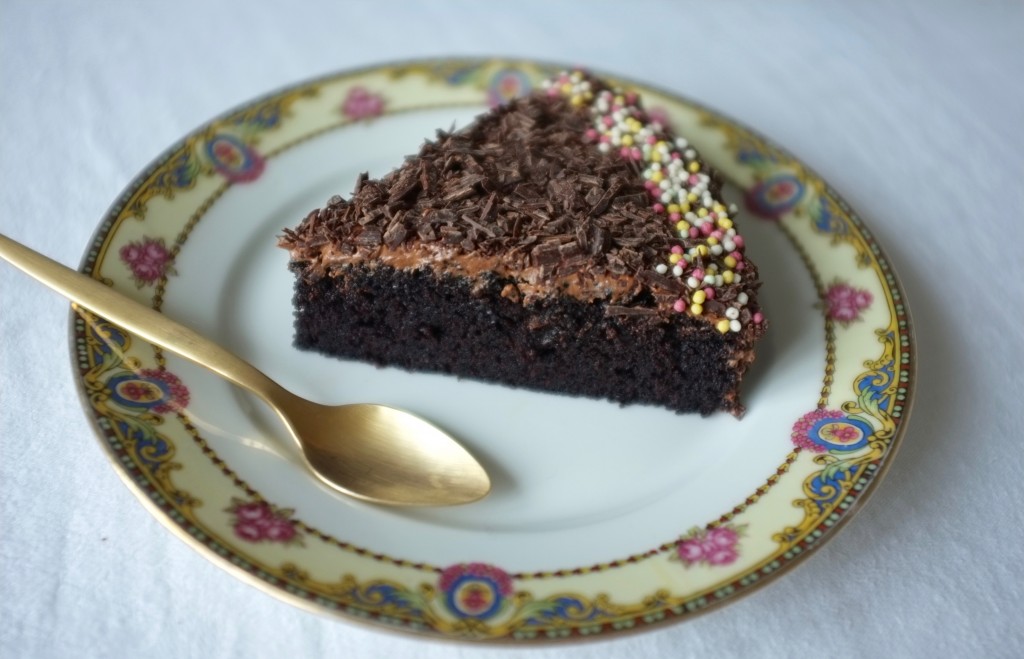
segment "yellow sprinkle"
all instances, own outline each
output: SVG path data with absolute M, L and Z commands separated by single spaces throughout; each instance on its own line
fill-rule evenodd
M 661 151 L 666 151 L 667 147 L 666 143 L 662 140 L 661 141 L 657 141 L 654 146 L 656 150 Z
M 713 205 L 713 210 L 718 213 L 721 213 L 726 211 L 726 209 L 721 203 L 717 203 Z
M 726 270 L 722 272 L 723 282 L 727 284 L 732 284 L 734 275 L 732 270 Z
M 730 255 L 731 256 L 726 256 L 723 260 L 724 264 L 729 268 L 734 268 L 737 264 L 736 259 Z
M 621 95 L 616 95 L 613 100 L 615 104 L 622 105 L 623 105 L 625 101 L 623 96 Z
M 700 164 L 696 161 L 694 161 L 689 164 L 687 168 L 691 173 L 695 173 L 700 171 Z
M 703 310 L 702 304 L 697 303 L 691 304 L 690 310 L 692 314 L 698 316 L 702 314 Z
M 661 171 L 655 171 L 651 173 L 650 178 L 654 183 L 660 183 L 663 179 L 663 175 Z M 624 140 L 628 135 L 622 138 Z
M 724 334 L 728 332 L 730 328 L 730 322 L 727 318 L 717 321 L 716 328 L 720 333 Z
M 706 240 L 709 245 L 714 245 L 719 243 L 717 242 L 719 242 L 717 238 L 713 236 L 709 236 Z
M 682 202 L 680 205 L 680 212 L 683 213 L 689 212 L 691 209 L 689 202 Z
M 622 136 L 621 141 L 622 146 L 626 146 L 628 147 L 633 145 L 634 141 L 632 136 L 628 134 Z
M 702 207 L 702 208 L 698 209 L 697 214 L 700 217 L 705 217 L 709 214 L 707 209 Z
M 690 192 L 687 196 L 687 200 L 691 203 L 693 203 L 697 202 L 699 198 L 697 194 L 692 192 Z
M 575 107 L 579 107 L 583 105 L 584 99 L 578 94 L 572 96 L 570 102 Z
M 642 129 L 642 124 L 636 119 L 631 117 L 625 121 L 628 128 L 631 132 L 638 132 Z
M 652 162 L 661 162 L 662 156 L 660 152 L 656 151 L 651 151 L 649 158 Z
M 674 253 L 669 256 L 669 262 L 674 265 L 678 263 L 682 259 L 682 255 Z
M 687 231 L 690 229 L 690 225 L 686 220 L 681 220 L 676 223 L 676 229 L 679 231 Z
M 734 226 L 733 222 L 728 218 L 720 218 L 717 223 L 720 228 L 728 230 Z
M 706 293 L 702 290 L 696 290 L 692 295 L 692 302 L 696 304 L 703 304 L 706 299 Z
M 666 209 L 668 213 L 678 213 L 680 212 L 680 208 L 678 204 L 669 204 Z
M 564 83 L 561 87 L 561 92 L 565 95 L 570 95 L 573 90 L 573 85 L 570 83 Z
M 708 248 L 705 244 L 701 244 L 696 246 L 697 253 L 701 256 L 707 256 L 709 252 Z

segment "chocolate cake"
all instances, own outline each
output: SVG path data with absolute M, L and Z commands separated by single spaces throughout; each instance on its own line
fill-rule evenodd
M 302 349 L 414 370 L 432 371 L 538 390 L 663 406 L 679 412 L 742 411 L 738 391 L 742 375 L 754 358 L 754 344 L 767 327 L 755 296 L 760 283 L 733 223 L 735 211 L 720 200 L 720 179 L 686 141 L 647 116 L 636 94 L 615 89 L 577 70 L 549 80 L 541 91 L 488 112 L 462 130 L 439 133 L 397 169 L 377 181 L 361 175 L 349 200 L 336 196 L 279 238 L 295 275 L 295 344 Z

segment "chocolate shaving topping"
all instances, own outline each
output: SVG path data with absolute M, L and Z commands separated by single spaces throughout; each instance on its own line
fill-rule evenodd
M 291 250 L 294 259 L 321 263 L 325 248 L 334 254 L 374 257 L 381 249 L 414 251 L 417 245 L 432 245 L 429 250 L 443 250 L 445 261 L 461 254 L 499 259 L 502 271 L 525 281 L 537 279 L 527 269 L 538 268 L 542 276 L 569 277 L 594 284 L 629 276 L 637 279 L 619 284 L 608 314 L 652 315 L 659 309 L 630 302 L 623 296 L 648 289 L 647 305 L 654 301 L 664 310 L 687 291 L 680 279 L 653 271 L 674 245 L 690 246 L 652 206 L 637 165 L 614 152 L 605 155 L 583 136 L 592 121 L 586 111 L 573 108 L 564 98 L 537 94 L 497 108 L 461 131 L 438 131 L 436 140 L 425 143 L 418 154 L 379 180 L 361 173 L 348 200 L 333 196 L 325 207 L 308 215 L 298 228 L 285 230 L 278 243 Z M 741 291 L 756 292 L 756 269 L 750 268 L 742 286 L 724 286 L 717 301 L 705 303 L 705 313 L 716 314 Z M 718 196 L 718 185 L 712 185 L 711 193 Z

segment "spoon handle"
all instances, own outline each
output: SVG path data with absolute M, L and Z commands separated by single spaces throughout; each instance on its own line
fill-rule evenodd
M 283 390 L 259 370 L 226 350 L 188 328 L 169 319 L 163 314 L 116 291 L 93 278 L 65 266 L 0 234 L 0 256 L 18 268 L 71 300 L 136 335 L 218 373 L 232 382 L 267 400 Z

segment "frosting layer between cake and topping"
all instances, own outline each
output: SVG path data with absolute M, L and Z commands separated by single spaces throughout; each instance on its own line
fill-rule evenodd
M 460 132 L 441 133 L 400 167 L 377 181 L 361 176 L 350 199 L 332 198 L 325 208 L 310 213 L 295 231 L 286 230 L 279 243 L 291 251 L 293 261 L 305 264 L 318 277 L 350 264 L 386 265 L 401 269 L 431 268 L 436 272 L 473 277 L 487 272 L 511 280 L 503 296 L 526 305 L 550 295 L 570 295 L 584 301 L 604 301 L 607 313 L 669 317 L 677 312 L 707 319 L 722 333 L 740 332 L 745 326 L 759 334 L 763 319 L 752 298 L 758 284 L 756 267 L 744 257 L 744 243 L 732 224 L 732 212 L 720 201 L 720 182 L 689 145 L 646 117 L 635 94 L 619 92 L 578 71 L 548 80 L 546 90 L 487 113 Z

